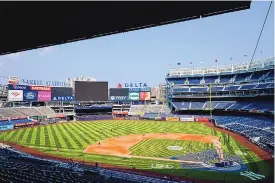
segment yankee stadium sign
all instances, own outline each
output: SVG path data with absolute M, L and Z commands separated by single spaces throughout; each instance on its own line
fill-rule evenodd
M 62 87 L 67 86 L 67 83 L 66 82 L 58 81 L 48 81 L 38 80 L 34 80 L 22 79 L 21 82 L 21 84 L 28 85 L 33 85 L 48 86 L 58 86 Z

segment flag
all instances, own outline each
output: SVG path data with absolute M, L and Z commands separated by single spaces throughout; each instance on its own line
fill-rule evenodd
M 230 60 L 232 60 L 232 57 L 230 57 Z
M 178 61 L 177 65 L 181 65 L 180 61 L 179 63 Z
M 189 62 L 189 64 L 192 64 L 192 62 Z
M 246 57 L 248 55 L 245 54 L 244 56 Z
M 218 62 L 217 58 L 215 61 L 216 62 Z
M 169 62 L 169 67 L 171 67 L 170 63 Z

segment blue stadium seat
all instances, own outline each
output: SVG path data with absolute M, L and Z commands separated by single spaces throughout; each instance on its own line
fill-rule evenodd
M 191 87 L 190 90 L 190 92 L 207 92 L 208 88 L 204 87 Z

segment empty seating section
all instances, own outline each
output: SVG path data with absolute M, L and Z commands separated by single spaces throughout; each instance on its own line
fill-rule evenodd
M 179 84 L 184 85 L 182 84 L 189 85 L 209 84 L 218 84 L 237 83 L 234 85 L 238 85 L 238 83 L 243 82 L 257 82 L 257 81 L 261 82 L 265 82 L 274 80 L 274 69 L 270 68 L 271 69 L 259 71 L 243 73 L 231 74 L 230 73 L 221 75 L 219 76 L 205 76 L 185 77 L 187 78 L 179 77 L 167 78 L 168 83 L 169 82 L 173 82 L 175 85 Z
M 13 110 L 15 110 L 17 112 L 26 116 L 40 116 L 43 114 L 35 108 L 30 108 L 32 107 L 28 108 L 20 107 L 18 108 L 13 108 Z
M 270 84 L 271 83 L 262 83 L 258 84 L 255 88 L 256 89 L 263 89 L 267 88 Z
M 207 101 L 204 106 L 204 109 L 210 109 L 210 108 L 214 109 L 215 107 L 219 102 L 215 101 L 212 101 L 211 105 L 213 106 L 210 106 L 210 102 L 208 101 Z
M 215 81 L 219 78 L 216 76 L 214 77 L 204 77 L 204 80 L 206 84 L 215 83 Z
M 243 102 L 229 101 L 212 101 L 212 108 L 213 110 L 217 109 L 222 110 L 240 110 L 253 111 L 257 110 L 261 112 L 274 112 L 274 106 L 273 102 L 247 102 L 241 101 Z M 210 101 L 202 102 L 193 102 L 187 101 L 189 102 L 182 101 L 184 102 L 172 102 L 172 106 L 176 109 L 181 109 L 185 110 L 192 109 L 210 109 Z
M 39 111 L 44 115 L 50 115 L 55 114 L 55 111 L 49 107 L 37 107 L 38 112 Z
M 274 88 L 274 83 L 272 83 L 267 87 L 270 88 Z
M 218 91 L 222 91 L 224 87 L 222 86 L 211 86 L 211 92 Z M 210 90 L 210 89 L 209 88 L 209 90 Z
M 192 92 L 205 92 L 209 89 L 206 87 L 191 87 L 190 90 Z
M 246 81 L 247 78 L 251 76 L 252 73 L 244 73 L 242 74 L 237 74 L 235 78 L 234 82 L 241 82 Z
M 204 102 L 191 102 L 191 109 L 202 109 L 202 108 L 204 104 Z
M 159 114 L 164 113 L 166 114 L 170 113 L 170 109 L 165 105 L 131 105 L 129 112 L 129 115 L 139 115 L 141 116 L 145 114 L 146 113 Z
M 130 108 L 129 113 L 127 114 L 135 116 L 136 115 L 143 115 L 145 111 L 145 106 L 143 105 L 132 105 Z
M 274 142 L 274 119 L 266 117 L 256 116 L 214 116 L 217 125 L 233 131 L 244 135 L 248 137 L 249 138 L 255 138 L 259 137 L 260 139 L 259 143 L 268 144 L 273 144 Z
M 0 119 L 3 118 L 13 118 L 22 116 L 24 116 L 17 113 L 10 108 L 0 108 Z
M 269 72 L 267 74 L 264 78 L 265 79 L 274 79 L 274 69 Z
M 174 102 L 172 103 L 175 108 L 178 109 L 189 109 L 190 103 L 191 102 Z
M 254 72 L 251 77 L 250 79 L 251 81 L 256 80 L 258 80 L 264 77 L 268 72 L 266 71 L 257 71 L 259 72 Z
M 176 92 L 189 92 L 189 87 L 185 87 L 181 88 L 173 88 L 173 91 Z
M 250 85 L 242 85 L 240 89 L 238 90 L 248 90 L 252 89 L 258 85 L 254 85 L 248 84 Z
M 250 102 L 238 102 L 240 103 L 236 103 L 231 107 L 228 109 L 232 110 L 240 110 L 250 105 Z
M 71 162 L 65 162 L 48 160 L 36 158 L 32 156 L 25 153 L 19 152 L 9 148 L 5 147 L 0 147 L 0 182 L 18 182 L 22 183 L 33 182 L 40 182 L 45 183 L 50 182 L 85 183 L 120 183 L 127 182 L 132 183 L 136 182 L 165 183 L 176 183 L 175 181 L 159 178 L 140 175 L 112 170 L 109 170 L 98 167 Z M 84 174 L 84 171 L 89 172 L 88 175 Z M 187 181 L 182 183 L 188 183 Z
M 194 77 L 195 78 L 189 77 L 188 80 L 189 84 L 200 84 L 202 78 L 198 78 Z
M 236 90 L 241 86 L 239 85 L 234 85 L 230 86 L 226 86 L 224 89 L 224 91 L 232 91 Z
M 5 108 L 0 108 L 0 119 L 7 118 L 15 118 L 27 116 L 51 116 L 49 115 L 55 116 L 56 113 L 49 107 L 44 106 L 42 107 L 23 107 Z
M 236 103 L 234 102 L 219 102 L 215 107 L 215 109 L 226 109 L 233 105 L 234 104 Z
M 232 75 L 221 75 L 220 78 L 219 83 L 230 83 L 228 82 L 232 79 Z

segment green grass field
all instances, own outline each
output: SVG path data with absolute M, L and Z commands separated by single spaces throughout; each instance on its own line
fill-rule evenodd
M 130 148 L 132 156 L 133 155 L 141 156 L 156 157 L 169 157 L 179 155 L 186 155 L 195 152 L 200 152 L 205 150 L 214 149 L 214 145 L 212 144 L 205 143 L 194 141 L 171 140 L 162 139 L 147 139 L 149 140 L 144 140 Z M 167 149 L 168 146 L 178 146 L 183 148 L 182 150 L 176 151 L 172 151 Z
M 82 152 L 88 145 L 96 143 L 110 137 L 121 136 L 132 134 L 159 133 L 165 132 L 170 133 L 201 134 L 219 136 L 224 143 L 227 139 L 227 135 L 207 127 L 201 123 L 164 122 L 152 121 L 118 121 L 113 120 L 109 121 L 78 122 L 41 126 L 33 128 L 25 128 L 3 133 L 0 134 L 0 140 L 5 140 L 33 148 L 51 154 L 59 156 L 87 161 L 96 161 L 100 163 L 105 163 L 122 166 L 132 167 L 138 169 L 151 169 L 151 164 L 165 164 L 173 165 L 173 170 L 157 169 L 151 170 L 166 173 L 191 177 L 196 177 L 197 179 L 218 180 L 223 181 L 228 179 L 228 182 L 249 182 L 249 179 L 236 173 L 222 173 L 205 171 L 191 170 L 186 170 L 182 169 L 179 163 L 133 158 L 126 158 L 103 155 L 85 154 Z M 153 140 L 142 141 L 131 148 L 133 155 L 159 157 L 173 156 L 175 152 L 167 150 L 166 146 L 177 145 L 183 147 L 191 143 L 195 151 L 200 151 L 214 147 L 212 145 L 198 142 L 151 139 Z M 246 164 L 248 164 L 249 170 L 267 176 L 272 175 L 265 162 L 260 161 L 260 158 L 252 152 L 230 137 L 230 143 L 221 144 L 223 151 L 231 155 L 240 155 Z M 180 153 L 187 154 L 186 147 Z M 56 148 L 61 149 L 58 155 L 56 151 Z M 151 148 L 145 148 L 149 146 Z M 240 153 L 245 152 L 245 154 Z

